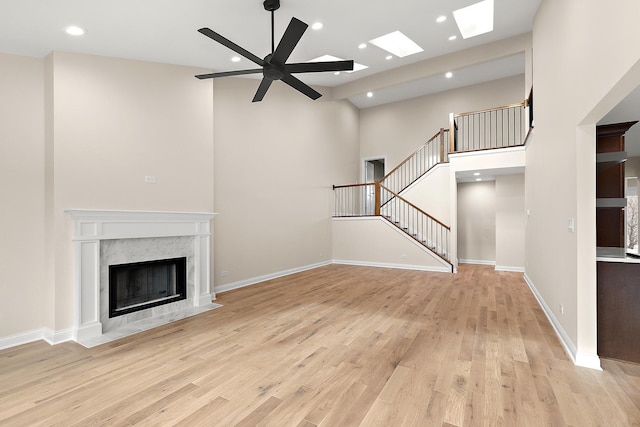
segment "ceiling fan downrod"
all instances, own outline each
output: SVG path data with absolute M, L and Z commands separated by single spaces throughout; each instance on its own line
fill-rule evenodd
M 273 55 L 275 50 L 274 31 L 274 12 L 279 9 L 280 5 L 280 0 L 265 0 L 263 3 L 264 9 L 271 12 L 271 54 Z

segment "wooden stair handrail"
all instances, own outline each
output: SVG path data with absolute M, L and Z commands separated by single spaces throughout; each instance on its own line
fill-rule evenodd
M 499 107 L 490 108 L 482 110 L 473 111 L 461 113 L 453 113 L 454 118 L 470 115 L 477 114 L 486 113 L 494 111 L 498 111 L 507 109 L 511 108 L 522 107 L 526 107 L 528 104 L 528 100 L 524 100 L 523 102 L 519 103 L 511 104 Z
M 362 183 L 360 184 L 356 184 L 338 185 L 333 185 L 333 189 L 341 188 L 356 187 L 362 187 L 366 186 L 375 185 L 375 183 Z
M 392 170 L 384 176 L 381 180 L 382 182 L 390 176 L 419 152 L 428 144 L 433 141 L 442 133 L 448 131 L 448 129 L 441 128 L 441 129 L 426 142 L 417 149 L 410 155 L 401 162 Z

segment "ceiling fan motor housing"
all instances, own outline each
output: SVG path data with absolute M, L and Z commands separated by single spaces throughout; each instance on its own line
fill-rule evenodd
M 271 53 L 264 58 L 265 64 L 263 67 L 263 76 L 271 80 L 279 80 L 283 78 L 284 74 L 284 65 L 271 62 L 272 57 Z
M 265 0 L 263 3 L 264 9 L 268 11 L 274 11 L 280 8 L 280 0 Z

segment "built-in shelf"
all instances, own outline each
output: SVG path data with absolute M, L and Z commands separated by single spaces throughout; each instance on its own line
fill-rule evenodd
M 596 158 L 596 162 L 597 172 L 617 165 L 626 161 L 627 159 L 627 151 L 620 151 L 618 152 L 610 152 L 597 154 Z
M 597 198 L 596 201 L 596 208 L 625 208 L 627 204 L 626 198 Z

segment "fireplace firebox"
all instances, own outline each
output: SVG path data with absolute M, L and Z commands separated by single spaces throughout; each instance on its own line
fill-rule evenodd
M 109 265 L 109 318 L 114 317 L 153 307 L 186 299 L 186 284 L 187 280 L 186 267 L 186 257 L 113 265 Z

